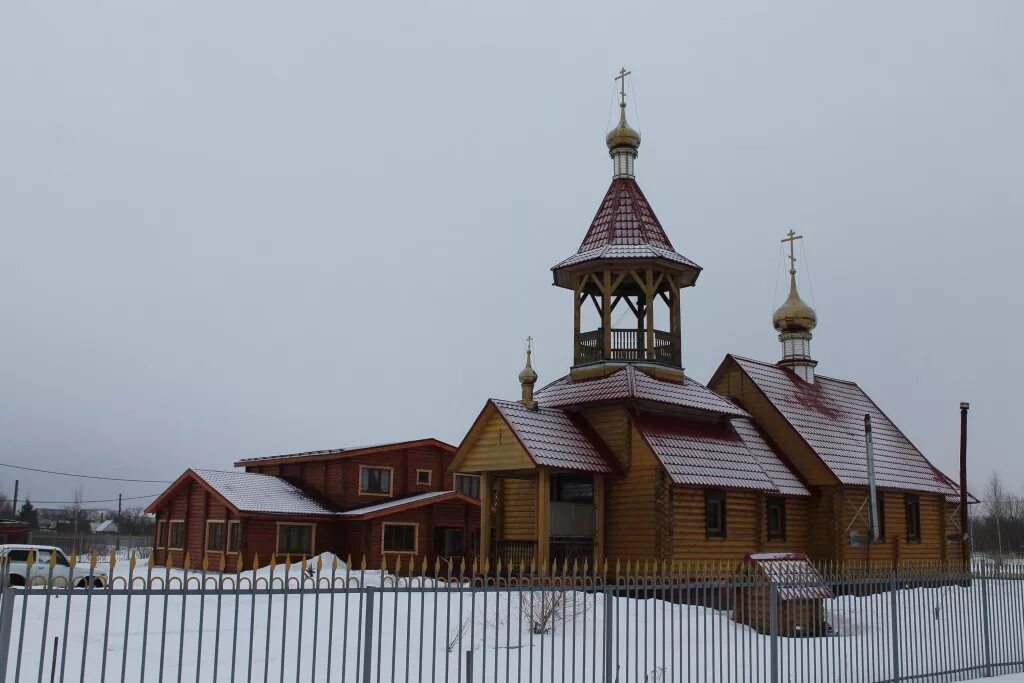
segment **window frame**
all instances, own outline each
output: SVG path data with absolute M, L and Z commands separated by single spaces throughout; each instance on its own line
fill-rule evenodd
M 466 495 L 470 497 L 479 499 L 480 495 L 481 478 L 480 475 L 474 474 L 455 472 L 457 473 L 453 473 L 453 491 Z M 463 478 L 475 480 L 476 495 L 462 491 L 458 487 L 459 477 Z
M 285 522 L 277 521 L 275 529 L 275 555 L 284 555 L 312 557 L 315 552 L 316 544 L 316 523 L 298 522 Z M 295 552 L 282 552 L 280 546 L 280 536 L 282 527 L 306 527 L 310 528 L 309 553 Z
M 907 542 L 916 543 L 920 543 L 922 539 L 922 530 L 920 508 L 920 496 L 916 494 L 911 494 L 907 493 L 904 497 L 906 532 L 906 538 Z M 914 529 L 912 534 L 912 521 Z
M 393 497 L 394 489 L 394 467 L 387 466 L 367 465 L 359 465 L 358 495 L 363 496 Z M 388 479 L 388 488 L 387 492 L 367 491 L 363 489 L 363 474 L 364 470 L 380 470 L 389 472 Z
M 174 550 L 183 551 L 187 543 L 187 527 L 185 519 L 170 519 L 168 522 L 167 550 Z M 173 536 L 174 525 L 181 525 L 181 546 L 172 546 L 171 543 Z
M 787 502 L 785 496 L 766 496 L 766 536 L 768 540 L 778 540 L 785 541 L 787 534 L 787 525 L 786 514 Z M 779 511 L 779 529 L 773 532 L 771 524 L 771 511 L 773 507 L 777 507 Z
M 241 520 L 229 520 L 227 524 L 227 534 L 225 540 L 225 545 L 226 553 L 230 555 L 234 555 L 239 553 L 241 540 Z M 232 549 L 231 536 L 232 529 L 237 529 L 237 536 L 235 540 L 234 549 Z
M 205 536 L 204 549 L 205 553 L 224 553 L 226 546 L 226 519 L 207 519 Z M 210 547 L 210 531 L 211 525 L 218 525 L 222 526 L 220 539 L 221 543 L 221 548 L 217 549 Z
M 875 513 L 878 519 L 879 537 L 871 540 L 877 542 L 885 542 L 887 537 L 886 526 L 885 501 L 885 492 L 878 490 L 876 494 L 877 509 Z M 870 519 L 869 521 L 869 538 L 870 536 Z
M 166 550 L 168 537 L 167 536 L 167 530 L 168 524 L 167 520 L 158 519 L 156 527 L 156 542 L 155 549 L 162 549 Z
M 429 469 L 416 469 L 416 486 L 432 486 L 432 480 L 433 470 Z M 420 476 L 422 474 L 426 474 L 426 481 L 421 481 Z
M 381 554 L 409 554 L 414 555 L 418 554 L 419 534 L 419 523 L 403 522 L 383 522 L 381 526 Z M 387 527 L 413 527 L 413 550 L 394 550 L 386 548 L 386 531 Z
M 727 539 L 727 495 L 725 490 L 721 489 L 703 489 L 705 536 L 706 539 Z M 717 503 L 719 507 L 719 525 L 716 529 L 709 526 L 709 511 L 711 503 Z

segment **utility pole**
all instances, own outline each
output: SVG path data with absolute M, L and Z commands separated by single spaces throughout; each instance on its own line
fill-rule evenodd
M 12 504 L 12 518 L 17 519 L 17 505 L 19 493 L 20 480 L 15 480 L 14 494 Z
M 961 429 L 960 440 L 960 511 L 962 538 L 962 558 L 965 569 L 970 567 L 971 536 L 969 529 L 967 479 L 967 417 L 970 403 L 961 401 L 960 406 Z

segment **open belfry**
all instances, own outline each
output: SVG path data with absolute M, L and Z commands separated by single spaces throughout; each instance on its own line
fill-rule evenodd
M 855 382 L 818 375 L 809 345 L 818 315 L 797 293 L 795 241 L 802 238 L 792 231 L 781 241 L 789 247 L 789 294 L 771 319 L 783 348 L 780 360 L 769 363 L 727 354 L 706 386 L 684 373 L 680 295 L 696 284 L 702 268 L 676 249 L 634 177 L 641 136 L 627 121 L 626 81 L 629 71 L 619 72 L 619 120 L 606 138 L 613 170 L 611 183 L 577 252 L 552 267 L 554 284 L 573 293 L 573 355 L 568 374 L 538 388 L 528 343 L 519 400 L 489 399 L 456 451 L 450 470 L 480 476 L 480 556 L 492 563 L 543 567 L 570 562 L 741 560 L 756 552 L 762 560 L 798 554 L 817 561 L 960 562 L 965 555 L 959 510 L 960 488 L 930 463 Z

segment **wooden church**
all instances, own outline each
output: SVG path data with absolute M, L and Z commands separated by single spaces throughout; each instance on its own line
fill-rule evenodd
M 536 377 L 528 347 L 519 401 L 489 399 L 455 453 L 451 470 L 480 475 L 480 553 L 494 562 L 546 565 L 567 560 L 741 560 L 752 552 L 806 553 L 813 560 L 960 562 L 963 551 L 958 509 L 959 487 L 935 468 L 855 382 L 817 375 L 809 346 L 817 316 L 797 292 L 792 244 L 799 237 L 790 232 L 790 291 L 772 320 L 782 346 L 782 360 L 769 363 L 727 354 L 707 386 L 684 374 L 680 304 L 682 290 L 695 286 L 702 268 L 675 249 L 633 175 L 641 137 L 626 121 L 624 74 L 619 123 L 605 139 L 613 162 L 613 179 L 577 252 L 552 267 L 554 284 L 573 293 L 574 359 L 568 374 L 535 391 Z

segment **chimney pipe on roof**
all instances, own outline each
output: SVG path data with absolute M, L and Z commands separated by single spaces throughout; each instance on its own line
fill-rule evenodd
M 871 420 L 870 414 L 865 414 L 864 417 L 867 461 L 867 471 L 869 500 L 870 540 L 873 542 L 879 540 L 880 533 L 878 522 L 878 517 L 877 494 L 875 481 L 874 462 L 873 440 Z
M 962 540 L 962 557 L 965 568 L 970 564 L 970 543 L 971 539 L 969 531 L 967 483 L 967 463 L 966 459 L 967 445 L 967 417 L 970 404 L 966 402 L 960 402 L 961 429 L 960 440 L 960 509 Z

